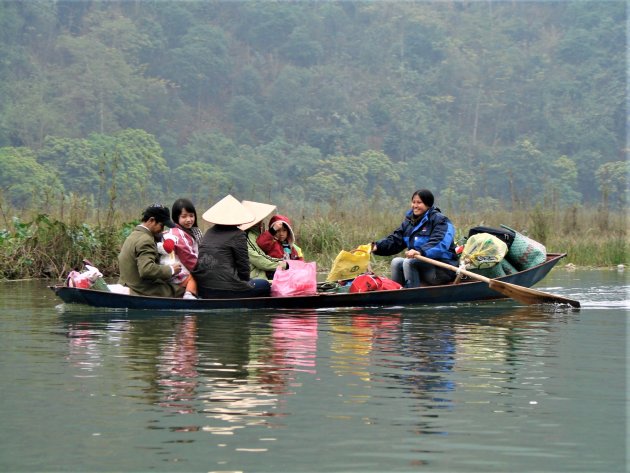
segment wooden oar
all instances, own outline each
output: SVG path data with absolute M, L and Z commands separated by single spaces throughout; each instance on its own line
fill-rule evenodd
M 487 283 L 491 289 L 506 296 L 526 304 L 541 304 L 545 303 L 566 304 L 576 308 L 580 308 L 579 301 L 574 300 L 533 289 L 489 278 L 485 276 L 445 263 L 419 255 L 415 255 L 415 258 L 433 265 L 448 269 L 454 272 L 459 272 L 473 279 L 476 279 Z

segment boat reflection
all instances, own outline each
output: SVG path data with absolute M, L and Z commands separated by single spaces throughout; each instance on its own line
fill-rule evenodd
M 262 386 L 266 387 L 271 392 L 278 394 L 289 394 L 289 388 L 295 388 L 297 384 L 296 374 L 300 372 L 312 374 L 316 373 L 317 340 L 318 336 L 318 319 L 314 314 L 309 315 L 302 314 L 298 316 L 280 315 L 273 316 L 270 321 L 270 331 L 263 331 L 253 335 L 254 340 L 249 367 Z
M 196 341 L 197 337 L 197 320 L 195 315 L 187 315 L 176 327 L 173 336 L 161 346 L 162 353 L 158 358 L 159 362 L 157 366 L 157 378 L 156 382 L 162 389 L 162 400 L 160 405 L 173 408 L 180 414 L 192 413 L 196 410 L 192 402 L 195 398 L 198 374 L 196 368 L 198 361 L 198 354 Z
M 373 351 L 375 344 L 379 345 L 379 349 L 387 350 L 387 346 L 394 350 L 400 329 L 401 319 L 401 314 L 389 314 L 385 316 L 376 316 L 365 313 L 359 313 L 347 318 L 331 318 L 331 338 L 330 349 L 333 354 L 331 358 L 331 367 L 339 376 L 351 374 L 365 381 L 371 381 L 371 368 L 372 362 L 369 356 Z
M 375 311 L 355 310 L 321 312 L 307 311 L 246 314 L 232 313 L 205 315 L 189 314 L 121 319 L 67 318 L 68 360 L 78 370 L 76 376 L 107 376 L 103 365 L 127 373 L 126 377 L 133 380 L 134 399 L 142 399 L 149 412 L 157 407 L 162 411 L 149 428 L 183 432 L 201 431 L 220 436 L 233 435 L 240 430 L 252 427 L 281 428 L 294 413 L 289 407 L 288 397 L 311 399 L 315 390 L 325 388 L 323 392 L 336 397 L 345 396 L 341 404 L 322 414 L 334 418 L 348 416 L 360 405 L 410 401 L 410 430 L 419 433 L 445 433 L 440 421 L 440 409 L 454 409 L 457 391 L 487 393 L 506 392 L 523 387 L 522 379 L 525 374 L 537 383 L 536 392 L 545 396 L 545 380 L 536 378 L 536 363 L 544 362 L 544 352 L 553 348 L 552 334 L 547 333 L 548 319 L 570 316 L 533 307 L 497 307 L 479 314 L 475 306 L 467 308 Z M 376 408 L 361 421 L 373 424 L 384 421 Z M 502 405 L 495 410 L 509 411 L 512 406 Z

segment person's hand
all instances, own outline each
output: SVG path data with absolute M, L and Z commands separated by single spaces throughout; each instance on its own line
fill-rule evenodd
M 406 253 L 406 257 L 409 258 L 413 258 L 417 255 L 421 255 L 422 254 L 418 251 L 413 249 L 412 250 L 408 250 Z
M 286 261 L 282 261 L 278 264 L 277 269 L 281 270 L 285 270 L 288 269 L 288 262 Z
M 171 266 L 173 270 L 173 275 L 176 275 L 180 273 L 182 269 L 182 265 L 180 263 L 176 263 L 172 265 Z

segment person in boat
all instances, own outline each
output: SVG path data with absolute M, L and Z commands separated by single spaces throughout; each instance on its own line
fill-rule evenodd
M 263 278 L 272 279 L 273 274 L 278 267 L 286 267 L 283 258 L 276 258 L 268 255 L 261 249 L 257 243 L 257 239 L 265 230 L 264 219 L 277 209 L 274 205 L 244 200 L 241 203 L 255 216 L 255 220 L 251 223 L 240 225 L 239 228 L 247 233 L 247 242 L 248 254 L 250 265 L 250 277 L 255 278 Z
M 227 195 L 204 213 L 202 219 L 214 225 L 205 232 L 199 247 L 199 254 L 197 263 L 192 273 L 197 283 L 199 297 L 204 298 L 236 298 L 270 296 L 270 283 L 267 279 L 259 278 L 250 279 L 250 266 L 247 245 L 247 235 L 237 226 L 253 222 L 255 218 L 253 214 L 231 195 Z
M 259 246 L 267 255 L 284 260 L 286 265 L 281 269 L 286 269 L 288 264 L 287 262 L 291 260 L 303 260 L 303 256 L 301 248 L 295 242 L 295 237 L 291 222 L 288 217 L 281 215 L 275 215 L 270 220 L 269 225 L 269 229 L 261 234 L 256 241 Z
M 394 258 L 391 263 L 392 279 L 407 288 L 445 284 L 454 281 L 456 273 L 416 259 L 415 255 L 420 255 L 458 267 L 458 257 L 455 250 L 455 228 L 451 221 L 434 205 L 434 196 L 428 189 L 422 189 L 414 192 L 411 200 L 411 209 L 407 211 L 401 225 L 388 236 L 372 243 L 372 254 L 384 256 L 394 255 L 406 249 L 405 256 Z
M 163 241 L 158 243 L 158 251 L 162 254 L 161 263 L 166 264 L 173 262 L 179 262 L 182 266 L 181 272 L 171 278 L 171 282 L 183 286 L 186 290 L 183 297 L 187 299 L 196 299 L 197 291 L 196 283 L 191 273 L 197 262 L 200 241 L 203 235 L 197 223 L 197 214 L 194 204 L 189 199 L 180 198 L 173 203 L 171 213 L 175 226 L 162 235 Z
M 165 226 L 174 228 L 175 224 L 171 221 L 169 209 L 159 204 L 153 204 L 144 210 L 141 223 L 137 225 L 124 242 L 118 256 L 120 274 L 118 283 L 129 288 L 131 294 L 168 297 L 181 297 L 185 291 L 184 287 L 170 282 L 171 277 L 180 273 L 182 267 L 181 263 L 175 262 L 169 265 L 162 265 L 159 261 L 160 257 L 157 246 L 156 240 L 160 238 Z

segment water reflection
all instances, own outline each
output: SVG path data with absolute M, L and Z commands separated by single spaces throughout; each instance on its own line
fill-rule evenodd
M 86 322 L 79 322 L 69 325 L 66 336 L 69 342 L 69 346 L 67 358 L 71 365 L 77 368 L 79 371 L 75 376 L 79 377 L 92 376 L 96 376 L 98 369 L 102 367 L 104 354 L 103 353 L 103 344 L 110 346 L 119 347 L 124 343 L 122 339 L 123 335 L 129 328 L 129 322 L 125 321 L 113 321 L 95 326 L 94 324 Z
M 157 385 L 161 387 L 161 406 L 171 408 L 181 414 L 187 414 L 195 411 L 193 401 L 196 396 L 196 391 L 198 374 L 196 368 L 198 363 L 197 340 L 197 321 L 195 315 L 187 315 L 175 328 L 174 335 L 161 346 L 162 353 L 158 358 L 157 372 L 158 374 Z
M 537 374 L 556 341 L 549 331 L 549 320 L 570 319 L 571 314 L 552 312 L 530 307 L 499 307 L 479 313 L 475 307 L 463 310 L 347 311 L 319 313 L 192 315 L 171 314 L 167 316 L 123 320 L 107 319 L 73 319 L 67 325 L 68 359 L 78 370 L 77 376 L 107 376 L 102 365 L 114 365 L 141 391 L 126 394 L 144 402 L 150 410 L 156 406 L 162 410 L 150 428 L 178 432 L 204 432 L 220 436 L 232 436 L 244 428 L 286 428 L 286 417 L 292 415 L 286 404 L 288 397 L 306 394 L 305 380 L 325 378 L 329 388 L 334 382 L 327 372 L 344 381 L 338 388 L 341 394 L 352 385 L 353 394 L 346 397 L 341 411 L 331 408 L 324 416 L 349 419 L 360 405 L 377 405 L 402 399 L 413 401 L 406 421 L 415 434 L 442 434 L 448 431 L 439 411 L 461 408 L 456 397 L 487 399 L 519 389 L 534 389 L 538 396 L 546 395 L 545 380 Z M 491 412 L 511 412 L 515 406 L 494 399 Z M 362 417 L 366 425 L 384 422 L 377 409 Z
M 625 387 L 623 350 L 628 306 L 627 281 L 608 271 L 560 272 L 549 290 L 577 299 L 583 304 L 580 312 L 552 312 L 508 302 L 365 310 L 285 311 L 199 313 L 103 310 L 60 305 L 49 290 L 37 283 L 6 283 L 0 291 L 0 305 L 3 309 L 3 419 L 6 431 L 2 441 L 6 471 L 76 470 L 139 471 L 416 471 L 421 466 L 432 471 L 623 471 Z M 43 454 L 33 456 L 33 445 Z
M 301 372 L 312 374 L 316 373 L 317 342 L 318 334 L 318 318 L 313 314 L 309 316 L 292 316 L 278 315 L 271 318 L 269 330 L 260 330 L 251 336 L 253 341 L 249 368 L 260 384 L 275 394 L 290 394 L 289 388 L 297 387 L 296 373 Z
M 370 356 L 376 343 L 383 351 L 394 351 L 400 330 L 401 318 L 400 314 L 377 316 L 372 316 L 366 313 L 359 313 L 346 318 L 333 318 L 331 322 L 331 338 L 330 349 L 333 354 L 331 358 L 331 368 L 340 376 L 349 374 L 356 376 L 366 382 L 371 380 L 371 370 L 372 362 Z

